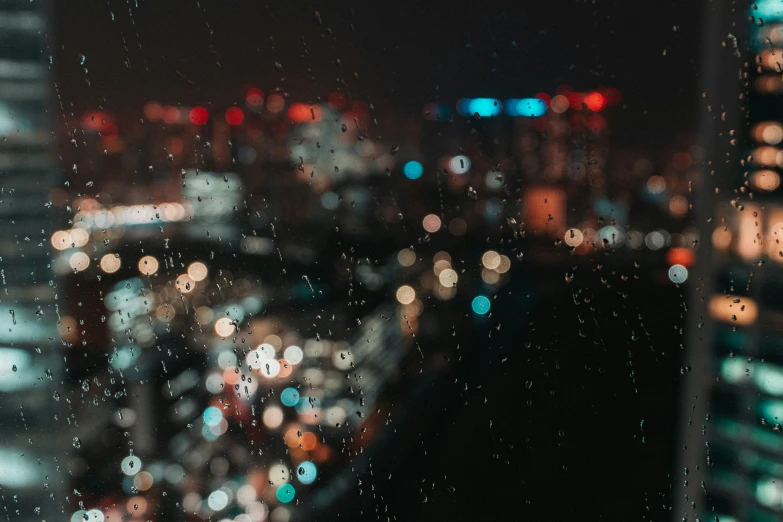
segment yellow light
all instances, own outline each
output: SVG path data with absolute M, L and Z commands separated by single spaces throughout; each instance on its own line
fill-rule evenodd
M 492 250 L 490 250 L 485 252 L 482 256 L 482 264 L 488 269 L 493 270 L 497 269 L 500 265 L 500 254 Z
M 758 257 L 762 251 L 762 247 L 760 223 L 763 219 L 763 213 L 760 207 L 756 205 L 746 205 L 745 211 L 739 213 L 738 234 L 737 241 L 735 245 L 736 253 L 740 256 L 747 260 L 752 260 Z
M 208 268 L 204 263 L 200 262 L 193 262 L 188 266 L 187 271 L 188 275 L 195 281 L 202 281 L 207 277 L 208 273 Z
M 759 170 L 752 175 L 751 181 L 755 189 L 762 191 L 774 191 L 780 186 L 781 182 L 780 176 L 777 172 L 770 170 Z
M 567 230 L 564 237 L 564 240 L 567 245 L 571 247 L 577 247 L 581 245 L 583 241 L 584 237 L 583 233 L 579 230 L 575 228 L 570 228 L 572 229 Z
M 85 230 L 81 228 L 74 228 L 69 231 L 73 246 L 77 247 L 77 248 L 85 246 L 89 240 L 89 233 Z
M 187 274 L 182 274 L 176 279 L 175 284 L 176 288 L 182 293 L 190 293 L 194 289 L 195 285 L 195 281 Z
M 415 291 L 412 287 L 407 285 L 402 285 L 404 286 L 399 287 L 396 293 L 396 297 L 399 303 L 406 305 L 411 303 L 416 299 Z
M 483 281 L 488 284 L 492 285 L 497 284 L 500 280 L 501 275 L 497 271 L 489 269 L 482 269 L 481 276 Z
M 446 287 L 453 287 L 457 285 L 458 279 L 458 275 L 456 271 L 450 268 L 441 271 L 438 277 L 440 284 Z
M 505 273 L 509 271 L 511 267 L 511 261 L 506 255 L 500 255 L 500 265 L 496 268 L 496 272 L 501 274 Z
M 441 272 L 447 269 L 452 268 L 450 262 L 444 259 L 439 259 L 434 263 L 433 270 L 434 274 L 439 276 Z
M 236 330 L 234 325 L 231 320 L 227 317 L 222 317 L 215 322 L 214 329 L 217 335 L 224 337 L 228 337 L 233 334 Z
M 442 301 L 449 300 L 456 296 L 457 291 L 455 287 L 448 287 L 441 285 L 439 285 L 434 288 L 433 293 L 436 298 Z
M 107 254 L 101 257 L 100 266 L 103 271 L 107 273 L 114 273 L 118 271 L 121 266 L 121 260 L 117 254 Z
M 139 260 L 138 265 L 138 271 L 144 275 L 152 275 L 157 272 L 159 267 L 159 263 L 155 257 L 151 256 L 144 256 Z
M 272 429 L 276 429 L 280 427 L 284 419 L 283 411 L 279 407 L 275 406 L 268 406 L 264 411 L 262 415 L 262 421 L 267 428 Z
M 770 167 L 780 166 L 782 162 L 781 154 L 781 150 L 772 146 L 761 146 L 752 150 L 751 153 L 752 160 L 755 165 Z
M 433 262 L 436 263 L 440 261 L 445 261 L 449 267 L 450 266 L 451 266 L 452 259 L 449 253 L 445 251 L 438 251 L 433 257 Z
M 88 267 L 90 263 L 90 259 L 88 255 L 83 252 L 76 252 L 71 255 L 69 262 L 69 266 L 76 271 L 84 271 Z
M 164 305 L 160 305 L 156 310 L 156 315 L 157 319 L 163 322 L 167 323 L 172 321 L 176 314 L 175 310 L 172 306 Z
M 72 242 L 70 232 L 61 230 L 53 233 L 51 237 L 51 242 L 53 247 L 58 250 L 64 250 L 72 247 L 73 240 Z
M 719 294 L 711 297 L 709 303 L 709 312 L 711 317 L 716 320 L 729 323 L 740 326 L 746 326 L 754 323 L 758 314 L 758 308 L 756 302 L 751 298 Z
M 205 325 L 210 323 L 213 317 L 213 311 L 209 307 L 205 306 L 200 306 L 202 307 L 197 308 L 195 315 L 196 321 L 201 325 Z
M 415 253 L 411 250 L 406 248 L 399 251 L 397 256 L 399 264 L 405 267 L 409 267 L 413 265 L 416 261 L 416 257 Z

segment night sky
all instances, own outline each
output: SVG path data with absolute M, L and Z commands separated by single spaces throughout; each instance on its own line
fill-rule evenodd
M 212 103 L 229 104 L 240 100 L 247 85 L 255 85 L 267 92 L 279 87 L 295 99 L 313 102 L 339 87 L 352 98 L 370 100 L 380 113 L 419 114 L 422 104 L 438 99 L 451 105 L 462 96 L 523 97 L 542 91 L 551 93 L 564 82 L 584 91 L 604 84 L 621 89 L 625 106 L 614 127 L 629 145 L 668 144 L 676 132 L 695 129 L 695 119 L 700 3 L 680 1 L 651 4 L 643 1 L 449 2 L 393 2 L 383 6 L 352 2 L 290 2 L 212 1 L 190 2 L 108 1 L 104 3 L 80 1 L 55 2 L 56 75 L 62 100 L 80 110 L 100 105 L 113 110 L 140 106 L 147 100 L 181 104 Z

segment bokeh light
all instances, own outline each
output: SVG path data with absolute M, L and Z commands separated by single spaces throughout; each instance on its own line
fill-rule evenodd
M 417 161 L 408 161 L 403 167 L 403 173 L 405 177 L 411 180 L 415 180 L 420 178 L 423 173 L 423 168 L 422 164 Z
M 416 296 L 415 291 L 412 287 L 407 285 L 403 285 L 397 289 L 396 293 L 396 297 L 399 303 L 405 305 L 409 304 L 413 302 Z
M 491 307 L 491 303 L 488 297 L 481 295 L 474 297 L 471 305 L 472 309 L 476 314 L 481 315 L 485 315 L 489 312 Z

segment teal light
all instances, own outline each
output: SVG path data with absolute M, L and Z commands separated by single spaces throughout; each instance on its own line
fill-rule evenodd
M 474 298 L 472 302 L 472 309 L 476 314 L 481 315 L 485 315 L 489 312 L 491 307 L 491 302 L 486 296 L 480 295 Z
M 285 503 L 289 503 L 294 499 L 295 495 L 295 488 L 290 484 L 284 484 L 277 488 L 276 497 L 280 502 Z
M 775 22 L 783 20 L 783 0 L 759 0 L 755 2 L 755 8 L 751 7 L 750 14 L 756 18 L 760 18 L 763 19 L 765 23 Z
M 457 104 L 457 109 L 460 114 L 466 116 L 470 116 L 477 115 L 481 117 L 493 117 L 499 115 L 503 109 L 503 105 L 499 100 L 492 98 L 462 98 Z
M 280 395 L 281 401 L 285 406 L 293 407 L 299 402 L 300 398 L 300 393 L 294 388 L 290 387 L 283 390 Z
M 204 421 L 207 426 L 216 426 L 220 423 L 223 418 L 222 413 L 220 409 L 214 406 L 210 406 L 205 409 L 203 416 Z

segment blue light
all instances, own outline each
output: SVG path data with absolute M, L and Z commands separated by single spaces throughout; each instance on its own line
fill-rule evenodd
M 499 115 L 503 108 L 502 104 L 499 100 L 492 98 L 477 98 L 473 99 L 469 98 L 462 98 L 457 104 L 457 110 L 461 115 L 470 116 L 477 114 L 482 117 L 491 117 Z
M 506 101 L 505 107 L 506 113 L 510 116 L 537 117 L 543 116 L 546 112 L 547 108 L 547 104 L 544 100 L 537 98 L 525 98 L 523 99 L 510 99 Z
M 304 461 L 297 467 L 296 475 L 299 481 L 304 484 L 310 484 L 314 482 L 316 478 L 317 474 L 317 469 L 315 464 L 310 461 Z
M 295 495 L 295 488 L 290 484 L 284 484 L 277 488 L 276 496 L 279 501 L 283 503 L 289 503 L 294 499 Z
M 220 409 L 214 406 L 211 406 L 206 408 L 203 414 L 203 420 L 207 426 L 215 426 L 219 424 L 223 418 L 222 413 Z
M 300 395 L 298 391 L 294 388 L 289 387 L 283 390 L 280 395 L 281 401 L 284 405 L 290 407 L 294 406 L 298 403 L 300 399 Z
M 473 299 L 472 304 L 472 310 L 477 314 L 482 315 L 486 315 L 489 311 L 491 307 L 491 302 L 486 296 L 480 295 Z
M 406 178 L 413 180 L 419 179 L 423 173 L 423 168 L 422 164 L 416 161 L 408 161 L 403 167 L 403 172 Z

